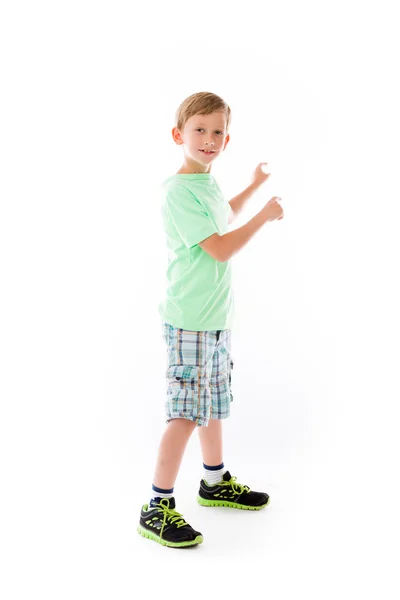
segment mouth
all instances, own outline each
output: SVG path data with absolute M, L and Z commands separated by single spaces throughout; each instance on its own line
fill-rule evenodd
M 200 149 L 198 150 L 206 155 L 211 155 L 215 153 L 214 149 L 213 151 L 209 150 Z

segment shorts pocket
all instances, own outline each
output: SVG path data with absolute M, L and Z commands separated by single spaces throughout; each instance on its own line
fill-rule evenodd
M 172 365 L 167 370 L 166 376 L 167 380 L 167 394 L 166 411 L 169 418 L 191 418 L 197 416 L 198 408 L 199 384 L 199 367 L 190 365 Z

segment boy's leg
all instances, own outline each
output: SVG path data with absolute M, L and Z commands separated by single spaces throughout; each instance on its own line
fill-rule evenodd
M 166 373 L 167 383 L 167 399 L 165 405 L 168 425 L 160 443 L 152 487 L 157 489 L 153 497 L 156 497 L 157 491 L 167 492 L 159 497 L 171 495 L 187 443 L 195 427 L 207 424 L 210 414 L 210 388 L 208 384 L 208 372 L 211 376 L 212 360 L 214 349 L 214 337 L 207 332 L 186 330 L 164 323 L 162 329 L 163 337 L 167 347 L 168 364 Z
M 230 405 L 233 399 L 231 391 L 231 374 L 233 363 L 231 356 L 231 330 L 224 330 L 217 333 L 217 342 L 213 358 L 213 366 L 211 379 L 212 393 L 212 400 L 211 413 L 213 417 L 208 421 L 208 427 L 199 427 L 199 438 L 203 457 L 204 469 L 204 476 L 200 483 L 198 502 L 204 506 L 223 506 L 251 510 L 258 510 L 266 506 L 270 500 L 268 494 L 253 491 L 247 486 L 236 482 L 236 477 L 232 477 L 229 471 L 225 470 L 223 460 L 222 420 L 230 416 Z
M 175 500 L 173 496 L 173 488 L 187 443 L 195 427 L 207 423 L 210 409 L 210 391 L 207 385 L 207 366 L 212 364 L 213 342 L 206 332 L 189 331 L 163 324 L 163 335 L 167 346 L 168 364 L 166 376 L 168 381 L 166 411 L 168 425 L 160 442 L 153 482 L 153 494 L 149 505 L 143 504 L 138 532 L 162 544 L 170 546 L 183 546 L 202 543 L 202 535 L 185 522 L 180 514 L 175 511 Z
M 222 423 L 222 419 L 210 419 L 207 427 L 202 426 L 198 428 L 198 433 L 204 465 L 215 466 L 220 465 L 223 461 L 223 444 Z
M 246 485 L 241 484 L 236 481 L 236 477 L 232 477 L 229 471 L 224 468 L 222 449 L 222 425 L 221 420 L 211 419 L 207 427 L 199 427 L 199 436 L 202 452 L 204 465 L 204 475 L 201 481 L 197 499 L 200 504 L 204 506 L 222 506 L 250 510 L 259 510 L 265 507 L 269 502 L 269 497 L 267 493 L 253 491 Z
M 203 539 L 202 534 L 191 527 L 175 509 L 175 499 L 172 494 L 162 494 L 167 491 L 173 492 L 175 481 L 188 440 L 197 423 L 184 419 L 175 419 L 169 422 L 161 440 L 154 477 L 153 489 L 155 486 L 161 492 L 160 496 L 155 492 L 156 497 L 148 504 L 143 505 L 140 516 L 138 531 L 142 536 L 153 540 L 163 545 L 173 547 L 183 547 L 196 545 L 202 543 Z
M 159 447 L 157 461 L 153 481 L 153 483 L 156 487 L 164 489 L 170 489 L 174 487 L 176 479 L 188 441 L 196 426 L 196 422 L 190 421 L 186 419 L 173 419 L 168 424 L 162 437 Z
M 223 463 L 223 443 L 222 420 L 229 417 L 232 398 L 230 386 L 232 361 L 231 356 L 231 330 L 219 330 L 212 333 L 214 337 L 214 346 L 212 358 L 212 370 L 210 375 L 211 393 L 211 417 L 207 426 L 199 427 L 198 431 L 205 472 L 204 477 L 207 482 L 212 483 L 222 480 L 225 471 Z
M 218 482 L 222 481 L 225 470 L 223 460 L 223 449 L 222 426 L 222 421 L 219 419 L 210 419 L 207 427 L 199 427 L 199 438 L 203 460 L 204 474 L 204 480 L 208 485 L 212 485 Z

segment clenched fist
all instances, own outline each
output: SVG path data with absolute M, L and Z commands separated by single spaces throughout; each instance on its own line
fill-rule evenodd
M 279 202 L 282 198 L 275 196 L 269 200 L 262 210 L 265 213 L 267 213 L 269 221 L 277 220 L 281 220 L 283 218 L 284 214 L 282 207 Z

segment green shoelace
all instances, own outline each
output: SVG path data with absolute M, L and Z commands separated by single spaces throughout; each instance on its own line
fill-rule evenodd
M 160 536 L 161 538 L 165 526 L 168 522 L 173 523 L 179 528 L 185 525 L 189 525 L 182 519 L 183 515 L 179 513 L 173 509 L 169 508 L 169 499 L 161 499 L 158 505 L 157 505 L 163 513 L 163 523 L 160 532 Z
M 237 478 L 237 477 L 233 476 L 230 480 L 226 482 L 224 481 L 217 484 L 217 485 L 224 486 L 230 486 L 232 487 L 232 491 L 237 495 L 239 495 L 246 491 L 247 492 L 251 491 L 249 490 L 251 489 L 247 486 L 236 482 Z

